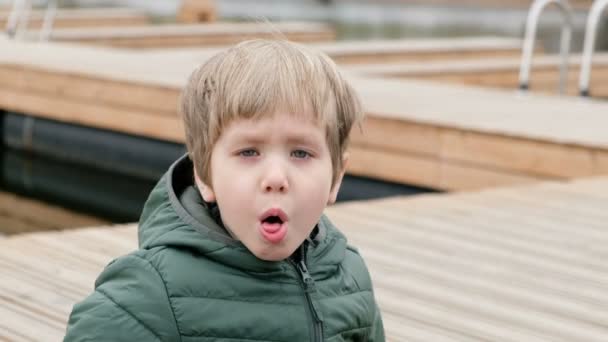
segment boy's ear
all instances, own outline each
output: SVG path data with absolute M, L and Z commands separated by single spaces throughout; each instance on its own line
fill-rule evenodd
M 211 187 L 204 183 L 198 175 L 195 167 L 194 170 L 194 177 L 196 185 L 204 201 L 209 203 L 214 202 L 215 202 L 216 198 L 215 199 L 215 194 Z
M 328 199 L 327 205 L 330 205 L 335 203 L 337 198 L 337 195 L 339 191 L 345 172 L 348 160 L 348 153 L 343 154 L 342 163 L 342 168 L 337 177 L 334 183 L 330 192 L 330 195 Z

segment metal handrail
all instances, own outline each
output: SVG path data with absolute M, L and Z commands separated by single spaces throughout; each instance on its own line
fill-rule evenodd
M 47 9 L 45 13 L 44 20 L 41 29 L 39 39 L 42 41 L 47 41 L 50 37 L 54 21 L 56 16 L 57 10 L 57 0 L 49 0 L 47 4 Z
M 27 28 L 29 22 L 32 6 L 32 1 L 30 0 L 25 0 L 19 17 L 19 21 L 18 26 L 15 33 L 15 38 L 20 39 L 22 39 L 25 32 Z
M 596 0 L 592 5 L 587 21 L 585 35 L 579 82 L 579 87 L 580 95 L 585 97 L 590 96 L 589 88 L 592 63 L 592 57 L 594 50 L 596 38 L 601 16 L 604 10 L 608 5 L 608 0 Z
M 523 50 L 519 77 L 520 89 L 525 90 L 529 89 L 529 80 L 532 57 L 536 35 L 536 31 L 538 23 L 538 19 L 544 8 L 551 3 L 555 3 L 559 8 L 565 23 L 562 27 L 561 38 L 561 49 L 562 63 L 560 69 L 560 81 L 559 88 L 560 94 L 564 94 L 566 90 L 567 77 L 568 71 L 568 60 L 570 49 L 570 44 L 572 33 L 572 10 L 567 0 L 536 0 L 531 6 L 527 19 Z
M 21 38 L 27 27 L 32 6 L 31 0 L 14 0 L 13 3 L 12 9 L 8 18 L 5 30 L 7 34 L 10 38 Z M 50 36 L 57 10 L 57 0 L 49 0 L 47 3 L 47 7 L 40 33 L 39 40 L 47 40 Z
M 14 0 L 11 11 L 8 18 L 5 29 L 6 34 L 12 39 L 16 34 L 25 3 L 24 0 Z

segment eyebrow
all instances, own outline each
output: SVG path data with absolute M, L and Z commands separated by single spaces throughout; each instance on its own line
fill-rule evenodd
M 233 145 L 250 144 L 263 144 L 266 140 L 266 136 L 262 135 L 247 133 L 243 133 L 245 134 L 241 134 L 234 140 Z M 287 136 L 287 144 L 298 144 L 307 145 L 311 146 L 316 149 L 321 148 L 320 144 L 313 139 L 306 135 L 302 134 L 298 134 L 294 135 Z
M 296 144 L 309 145 L 315 148 L 320 148 L 319 144 L 313 139 L 312 139 L 308 136 L 302 135 L 298 135 L 296 136 L 288 137 L 287 142 L 291 144 Z

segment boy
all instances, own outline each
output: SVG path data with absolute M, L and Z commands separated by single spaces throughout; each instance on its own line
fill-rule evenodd
M 139 227 L 140 250 L 111 262 L 97 280 L 95 292 L 73 308 L 65 340 L 154 341 L 384 341 L 384 332 L 367 270 L 359 254 L 346 244 L 346 239 L 322 214 L 326 205 L 334 202 L 344 173 L 349 132 L 362 115 L 359 100 L 328 57 L 287 41 L 254 40 L 242 43 L 213 57 L 193 73 L 182 94 L 181 105 L 189 154 L 176 162 L 153 190 L 144 208 Z

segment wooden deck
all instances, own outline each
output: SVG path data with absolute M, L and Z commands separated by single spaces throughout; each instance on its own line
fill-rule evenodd
M 103 220 L 89 215 L 78 213 L 64 208 L 14 194 L 2 191 L 0 191 L 0 236 L 7 235 L 27 233 L 28 232 L 67 229 L 88 226 L 95 226 L 109 224 L 108 220 Z
M 309 42 L 330 41 L 335 39 L 335 33 L 328 25 L 317 23 L 295 22 L 262 23 L 244 22 L 240 23 L 216 22 L 212 23 L 190 24 L 169 24 L 142 26 L 136 26 L 115 28 L 109 27 L 53 29 L 49 39 L 55 42 L 74 43 L 92 45 L 99 45 L 124 48 L 149 48 L 193 46 L 201 47 L 233 44 L 244 40 L 256 38 L 265 38 L 286 37 L 290 40 L 298 42 Z M 40 33 L 31 31 L 31 38 L 35 39 Z
M 57 12 L 53 25 L 54 28 L 67 28 L 100 27 L 109 26 L 113 27 L 134 26 L 139 26 L 149 24 L 149 17 L 143 12 L 135 9 L 123 8 L 99 8 L 77 9 L 70 9 L 60 8 Z M 31 12 L 28 24 L 28 29 L 37 29 L 41 28 L 45 12 L 39 10 L 35 10 Z M 7 22 L 11 9 L 7 10 L 0 10 L 0 25 L 3 29 Z
M 361 133 L 356 129 L 348 172 L 353 174 L 446 190 L 463 190 L 532 182 L 542 179 L 566 179 L 608 174 L 608 137 L 604 129 L 608 124 L 608 102 L 568 97 L 560 97 L 466 87 L 419 81 L 372 78 L 363 78 L 348 74 L 363 101 L 368 117 Z M 183 141 L 183 130 L 176 110 L 179 93 L 192 69 L 207 57 L 200 55 L 177 54 L 174 58 L 164 54 L 144 54 L 140 52 L 54 44 L 0 42 L 3 52 L 0 56 L 0 108 L 36 116 L 177 142 Z M 76 60 L 87 63 L 72 63 Z
M 473 86 L 478 86 L 513 90 L 518 88 L 519 82 L 520 56 L 510 58 L 475 59 L 463 60 L 435 61 L 400 63 L 372 63 L 347 66 L 348 70 L 360 74 L 395 78 L 412 79 L 421 79 L 443 83 L 450 83 Z M 559 70 L 561 63 L 561 57 L 553 55 L 534 56 L 530 79 L 530 90 L 534 92 L 551 93 L 556 94 L 558 90 L 559 78 Z M 608 98 L 608 53 L 594 53 L 590 87 L 593 97 Z M 579 94 L 579 79 L 581 55 L 572 55 L 570 59 L 568 78 L 568 94 L 575 96 Z
M 441 38 L 427 39 L 400 39 L 357 41 L 312 42 L 307 45 L 325 52 L 337 63 L 345 65 L 379 63 L 377 64 L 412 62 L 421 62 L 443 60 L 451 60 L 516 57 L 521 55 L 522 40 L 517 39 L 488 36 L 478 37 Z M 178 48 L 146 49 L 142 51 L 142 56 L 157 58 L 174 58 L 196 60 L 198 61 L 220 51 L 221 47 L 213 48 L 187 47 Z M 536 47 L 536 53 L 543 53 L 542 48 Z
M 608 210 L 608 177 L 562 183 L 543 183 L 532 186 L 487 190 L 479 192 L 397 198 L 337 205 L 327 210 L 328 214 L 363 254 L 372 274 L 389 341 L 606 341 L 608 337 L 608 269 L 604 261 L 608 256 Z M 57 341 L 62 338 L 68 316 L 73 304 L 92 292 L 94 279 L 109 261 L 136 248 L 136 226 L 105 227 L 56 232 L 27 234 L 0 238 L 0 340 L 19 341 Z

